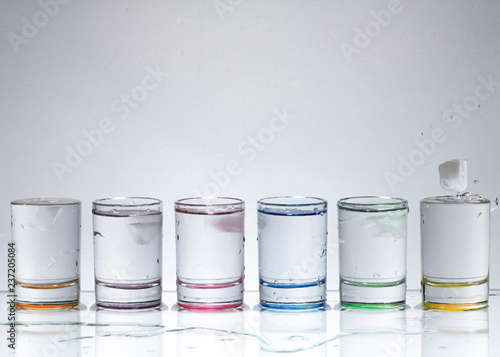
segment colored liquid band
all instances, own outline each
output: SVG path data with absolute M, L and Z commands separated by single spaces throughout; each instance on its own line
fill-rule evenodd
M 482 280 L 477 282 L 465 283 L 436 283 L 429 280 L 425 278 L 422 279 L 422 284 L 423 286 L 427 285 L 440 288 L 462 288 L 476 286 L 488 283 L 488 278 Z
M 132 303 L 128 304 L 110 303 L 104 303 L 97 301 L 96 304 L 99 308 L 115 310 L 128 310 L 149 309 L 153 309 L 158 307 L 161 306 L 161 300 L 157 300 L 150 302 Z
M 261 300 L 261 306 L 264 308 L 274 310 L 284 310 L 282 311 L 291 310 L 314 310 L 319 309 L 324 307 L 326 303 L 325 301 L 321 301 L 314 303 L 295 304 L 291 303 L 272 303 L 262 302 Z
M 301 310 L 316 309 L 323 308 L 326 303 L 326 298 L 319 300 L 315 301 L 299 302 L 276 302 L 264 301 L 262 299 L 260 303 L 263 308 L 265 308 L 276 310 Z M 291 289 L 295 289 L 308 288 L 322 286 L 326 284 L 326 278 L 311 283 L 301 284 L 275 284 L 267 282 L 260 278 L 260 286 L 276 289 L 282 289 L 284 292 Z
M 16 280 L 16 289 L 23 289 L 24 292 L 36 291 L 40 291 L 40 294 L 57 292 L 59 290 L 66 290 L 66 294 L 63 292 L 60 293 L 67 298 L 66 299 L 62 299 L 58 296 L 59 299 L 64 301 L 52 301 L 54 297 L 49 295 L 39 300 L 43 301 L 27 301 L 22 298 L 15 302 L 16 306 L 24 309 L 35 310 L 66 309 L 72 308 L 78 305 L 78 293 L 79 289 L 78 286 L 79 280 L 76 279 L 71 281 L 63 283 L 62 285 L 52 283 L 48 284 L 39 285 L 23 283 Z M 17 293 L 18 297 L 22 296 L 28 300 L 31 299 L 23 294 Z M 70 291 L 77 289 L 71 294 L 67 294 L 68 289 L 72 289 Z M 72 298 L 76 296 L 76 300 Z
M 96 295 L 97 293 L 96 305 L 101 308 L 118 310 L 146 309 L 159 307 L 161 304 L 161 279 L 152 282 L 141 284 L 126 284 L 106 283 L 96 279 Z M 122 297 L 117 299 L 116 301 L 108 301 L 101 298 L 100 294 L 103 294 L 108 289 L 114 292 L 119 292 L 126 296 L 128 294 L 140 294 L 138 295 L 131 295 L 127 298 Z M 130 302 L 123 301 L 127 299 L 133 300 Z M 152 298 L 154 300 L 145 300 Z M 147 295 L 140 295 L 141 293 Z
M 237 308 L 241 306 L 242 306 L 243 302 L 236 302 L 233 304 L 212 305 L 208 304 L 199 304 L 193 305 L 187 304 L 180 302 L 177 303 L 180 307 L 192 310 L 213 310 L 232 309 Z
M 340 278 L 340 282 L 347 285 L 359 287 L 370 288 L 384 288 L 398 286 L 406 283 L 406 278 L 393 282 L 383 283 L 371 283 L 353 282 Z
M 274 212 L 263 210 L 258 210 L 259 213 L 268 214 L 266 215 L 285 216 L 297 216 L 295 217 L 304 216 L 310 216 L 323 215 L 327 213 L 327 210 L 317 211 L 318 212 L 304 213 L 293 212 L 287 213 L 282 213 Z M 292 209 L 294 208 L 289 208 Z
M 24 309 L 35 310 L 41 310 L 62 309 L 70 309 L 77 306 L 79 304 L 78 302 L 67 304 L 41 305 L 34 305 L 23 303 L 17 303 L 16 301 L 16 306 Z
M 406 286 L 405 288 L 406 278 L 394 282 L 382 283 L 365 283 L 353 282 L 340 278 L 341 290 L 342 292 L 342 284 L 359 288 L 368 289 L 364 291 L 367 291 L 373 289 L 396 288 L 401 286 L 405 287 L 404 295 L 401 300 L 397 301 L 383 302 L 384 301 L 376 302 L 341 301 L 341 306 L 349 308 L 364 309 L 405 309 Z
M 188 298 L 185 295 L 185 300 L 179 298 L 177 303 L 180 307 L 193 310 L 213 310 L 232 309 L 240 307 L 243 303 L 243 288 L 244 278 L 242 277 L 239 279 L 228 283 L 212 284 L 196 284 L 184 282 L 177 278 L 178 293 L 179 295 L 179 289 L 183 289 L 182 295 L 187 294 Z M 204 292 L 216 291 L 222 289 L 221 294 L 227 293 L 226 299 L 220 297 L 216 300 L 226 300 L 221 302 L 202 302 Z M 199 296 L 193 296 L 193 295 L 202 294 Z
M 475 310 L 485 308 L 488 306 L 488 296 L 486 295 L 484 299 L 477 299 L 466 301 L 462 301 L 459 303 L 453 303 L 434 302 L 426 301 L 426 287 L 429 286 L 434 288 L 453 289 L 457 289 L 459 292 L 465 288 L 478 287 L 485 284 L 488 284 L 488 277 L 478 282 L 466 283 L 436 283 L 424 278 L 422 280 L 422 290 L 423 300 L 422 304 L 427 308 L 448 311 L 462 311 Z M 486 287 L 486 293 L 488 290 Z
M 261 285 L 273 288 L 282 289 L 296 289 L 303 288 L 312 287 L 325 284 L 326 282 L 326 278 L 310 283 L 304 284 L 275 284 L 267 282 L 262 279 L 260 279 L 260 283 Z
M 388 303 L 376 303 L 372 304 L 366 303 L 357 303 L 341 302 L 341 306 L 349 308 L 364 309 L 374 309 L 378 310 L 383 309 L 404 309 L 405 307 L 405 301 L 400 301 L 402 302 Z
M 177 279 L 177 284 L 183 287 L 194 289 L 201 289 L 199 290 L 208 289 L 216 289 L 227 288 L 243 284 L 244 280 L 244 278 L 243 277 L 238 280 L 233 282 L 228 283 L 214 284 L 195 284 L 184 282 L 179 279 Z
M 28 289 L 39 289 L 43 290 L 50 289 L 60 289 L 70 287 L 78 284 L 80 280 L 76 279 L 74 280 L 61 285 L 59 284 L 48 284 L 38 285 L 23 283 L 16 281 L 16 286 Z
M 476 310 L 484 308 L 488 306 L 487 300 L 482 303 L 462 304 L 447 304 L 433 303 L 425 302 L 424 300 L 423 305 L 426 307 L 432 309 L 448 311 L 463 311 Z

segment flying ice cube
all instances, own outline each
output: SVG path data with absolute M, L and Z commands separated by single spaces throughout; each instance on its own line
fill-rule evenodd
M 439 165 L 440 183 L 442 188 L 449 191 L 461 192 L 465 191 L 468 185 L 467 172 L 467 160 L 451 160 Z

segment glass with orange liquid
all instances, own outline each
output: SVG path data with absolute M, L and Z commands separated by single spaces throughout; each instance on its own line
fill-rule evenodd
M 67 198 L 32 198 L 11 201 L 12 233 L 12 238 L 16 252 L 15 283 L 16 305 L 25 308 L 54 308 L 69 307 L 77 305 L 79 300 L 79 277 L 81 201 Z

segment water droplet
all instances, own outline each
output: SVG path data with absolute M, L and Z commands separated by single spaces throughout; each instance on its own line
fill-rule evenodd
M 176 239 L 179 240 L 179 235 L 178 236 L 177 234 Z
M 478 180 L 474 180 L 474 184 L 478 184 L 480 182 Z
M 380 276 L 380 274 L 376 273 L 374 273 L 373 276 L 375 278 L 379 278 Z

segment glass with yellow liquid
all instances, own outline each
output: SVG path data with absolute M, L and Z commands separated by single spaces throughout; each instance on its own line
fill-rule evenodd
M 468 310 L 486 307 L 488 303 L 489 249 L 490 215 L 491 205 L 489 200 L 469 193 L 455 196 L 443 196 L 427 198 L 420 201 L 421 219 L 422 282 L 423 303 L 426 307 L 449 310 Z

